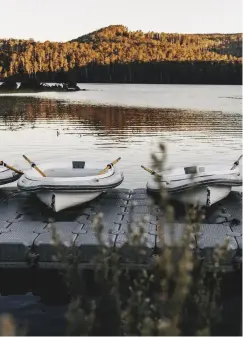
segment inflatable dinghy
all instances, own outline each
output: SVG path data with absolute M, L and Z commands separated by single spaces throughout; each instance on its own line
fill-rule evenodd
M 113 164 L 117 162 L 120 158 L 106 167 L 102 171 L 102 167 L 82 161 L 72 161 L 49 163 L 38 165 L 38 169 L 32 162 L 32 169 L 25 171 L 25 172 L 18 182 L 18 188 L 23 191 L 35 193 L 39 199 L 54 211 L 57 212 L 70 207 L 79 205 L 92 200 L 97 197 L 102 193 L 118 186 L 123 182 L 123 174 L 116 169 Z M 39 175 L 41 171 L 45 176 Z
M 171 198 L 186 204 L 196 204 L 207 207 L 225 198 L 230 192 L 233 186 L 242 186 L 242 176 L 239 167 L 234 167 L 234 168 L 227 166 L 191 166 L 185 167 L 177 168 L 159 173 L 155 173 L 154 171 L 144 168 L 145 170 L 149 171 L 152 175 L 151 179 L 147 182 L 147 190 L 150 192 L 159 192 L 159 185 L 161 184 L 168 192 Z

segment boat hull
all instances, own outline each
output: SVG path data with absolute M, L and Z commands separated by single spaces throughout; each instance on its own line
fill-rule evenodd
M 231 191 L 231 186 L 218 186 L 208 185 L 210 186 L 205 186 L 194 188 L 193 189 L 182 192 L 176 193 L 171 193 L 170 196 L 173 199 L 185 204 L 196 204 L 203 207 L 208 207 L 217 202 L 228 196 L 228 195 Z
M 63 191 L 44 191 L 36 193 L 37 197 L 47 206 L 53 210 L 54 212 L 58 212 L 63 210 L 67 208 L 73 207 L 90 201 L 94 199 L 99 196 L 102 192 L 103 191 L 93 192 L 87 192 Z

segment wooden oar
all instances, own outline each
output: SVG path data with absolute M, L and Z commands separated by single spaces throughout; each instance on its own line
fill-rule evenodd
M 32 161 L 24 155 L 23 154 L 24 159 L 31 165 L 31 167 L 35 168 L 43 177 L 46 177 L 46 175 L 38 168 L 34 162 L 30 162 Z
M 2 161 L 0 161 L 0 165 L 1 165 L 19 174 L 23 174 L 23 171 L 17 169 L 12 166 L 9 165 Z
M 142 165 L 140 166 L 146 171 L 150 173 L 151 175 L 155 175 L 156 176 L 161 177 L 161 175 L 157 173 L 153 170 L 145 167 Z
M 159 174 L 153 170 L 145 167 L 142 165 L 141 166 L 144 170 L 148 172 L 152 175 L 156 176 L 160 178 L 162 178 L 162 175 Z M 164 180 L 160 180 L 160 182 L 164 182 L 168 185 L 170 183 Z
M 118 162 L 121 158 L 120 156 L 119 158 L 118 158 L 111 163 L 106 166 L 103 170 L 98 173 L 98 175 L 100 175 L 104 173 L 105 171 L 109 169 Z
M 242 155 L 237 159 L 239 160 L 235 161 L 231 169 L 231 170 L 235 169 L 235 167 L 239 165 L 239 161 L 240 161 L 243 155 Z

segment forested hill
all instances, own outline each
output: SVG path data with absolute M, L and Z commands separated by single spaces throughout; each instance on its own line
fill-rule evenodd
M 9 78 L 21 81 L 29 77 L 35 77 L 41 81 L 55 81 L 60 82 L 70 79 L 79 82 L 159 83 L 194 83 L 229 84 L 241 84 L 242 78 L 242 34 L 174 34 L 150 32 L 146 33 L 139 31 L 132 32 L 122 25 L 114 25 L 99 30 L 65 43 L 46 41 L 42 43 L 31 40 L 0 39 L 0 79 Z

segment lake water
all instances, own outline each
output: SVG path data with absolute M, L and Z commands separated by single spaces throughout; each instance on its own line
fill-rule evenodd
M 66 159 L 98 161 L 104 165 L 120 156 L 122 160 L 117 165 L 124 173 L 125 178 L 123 184 L 119 187 L 130 188 L 145 187 L 149 174 L 140 168 L 141 164 L 150 167 L 151 163 L 151 153 L 158 153 L 158 143 L 162 142 L 166 145 L 168 154 L 167 166 L 174 167 L 178 165 L 231 163 L 241 154 L 242 124 L 242 103 L 241 86 L 175 85 L 147 85 L 95 84 L 78 84 L 88 91 L 61 93 L 15 94 L 0 95 L 0 146 L 1 160 L 26 167 L 22 154 L 26 155 L 36 163 Z
M 71 159 L 99 161 L 105 164 L 121 156 L 122 160 L 117 165 L 124 173 L 125 179 L 121 187 L 134 188 L 145 187 L 149 175 L 139 165 L 151 166 L 151 152 L 158 152 L 158 143 L 162 142 L 167 146 L 168 158 L 167 166 L 199 164 L 216 164 L 225 163 L 232 164 L 242 152 L 242 105 L 241 86 L 161 85 L 80 84 L 81 88 L 90 90 L 71 93 L 52 93 L 0 95 L 0 159 L 12 164 L 16 163 L 28 167 L 22 158 L 23 153 L 37 163 L 56 160 Z M 24 296 L 14 296 L 0 297 L 0 313 L 9 312 L 20 322 L 29 320 L 29 334 L 65 334 L 64 315 L 68 306 L 48 306 L 40 302 L 39 298 L 29 294 Z M 236 295 L 232 301 L 240 296 Z

